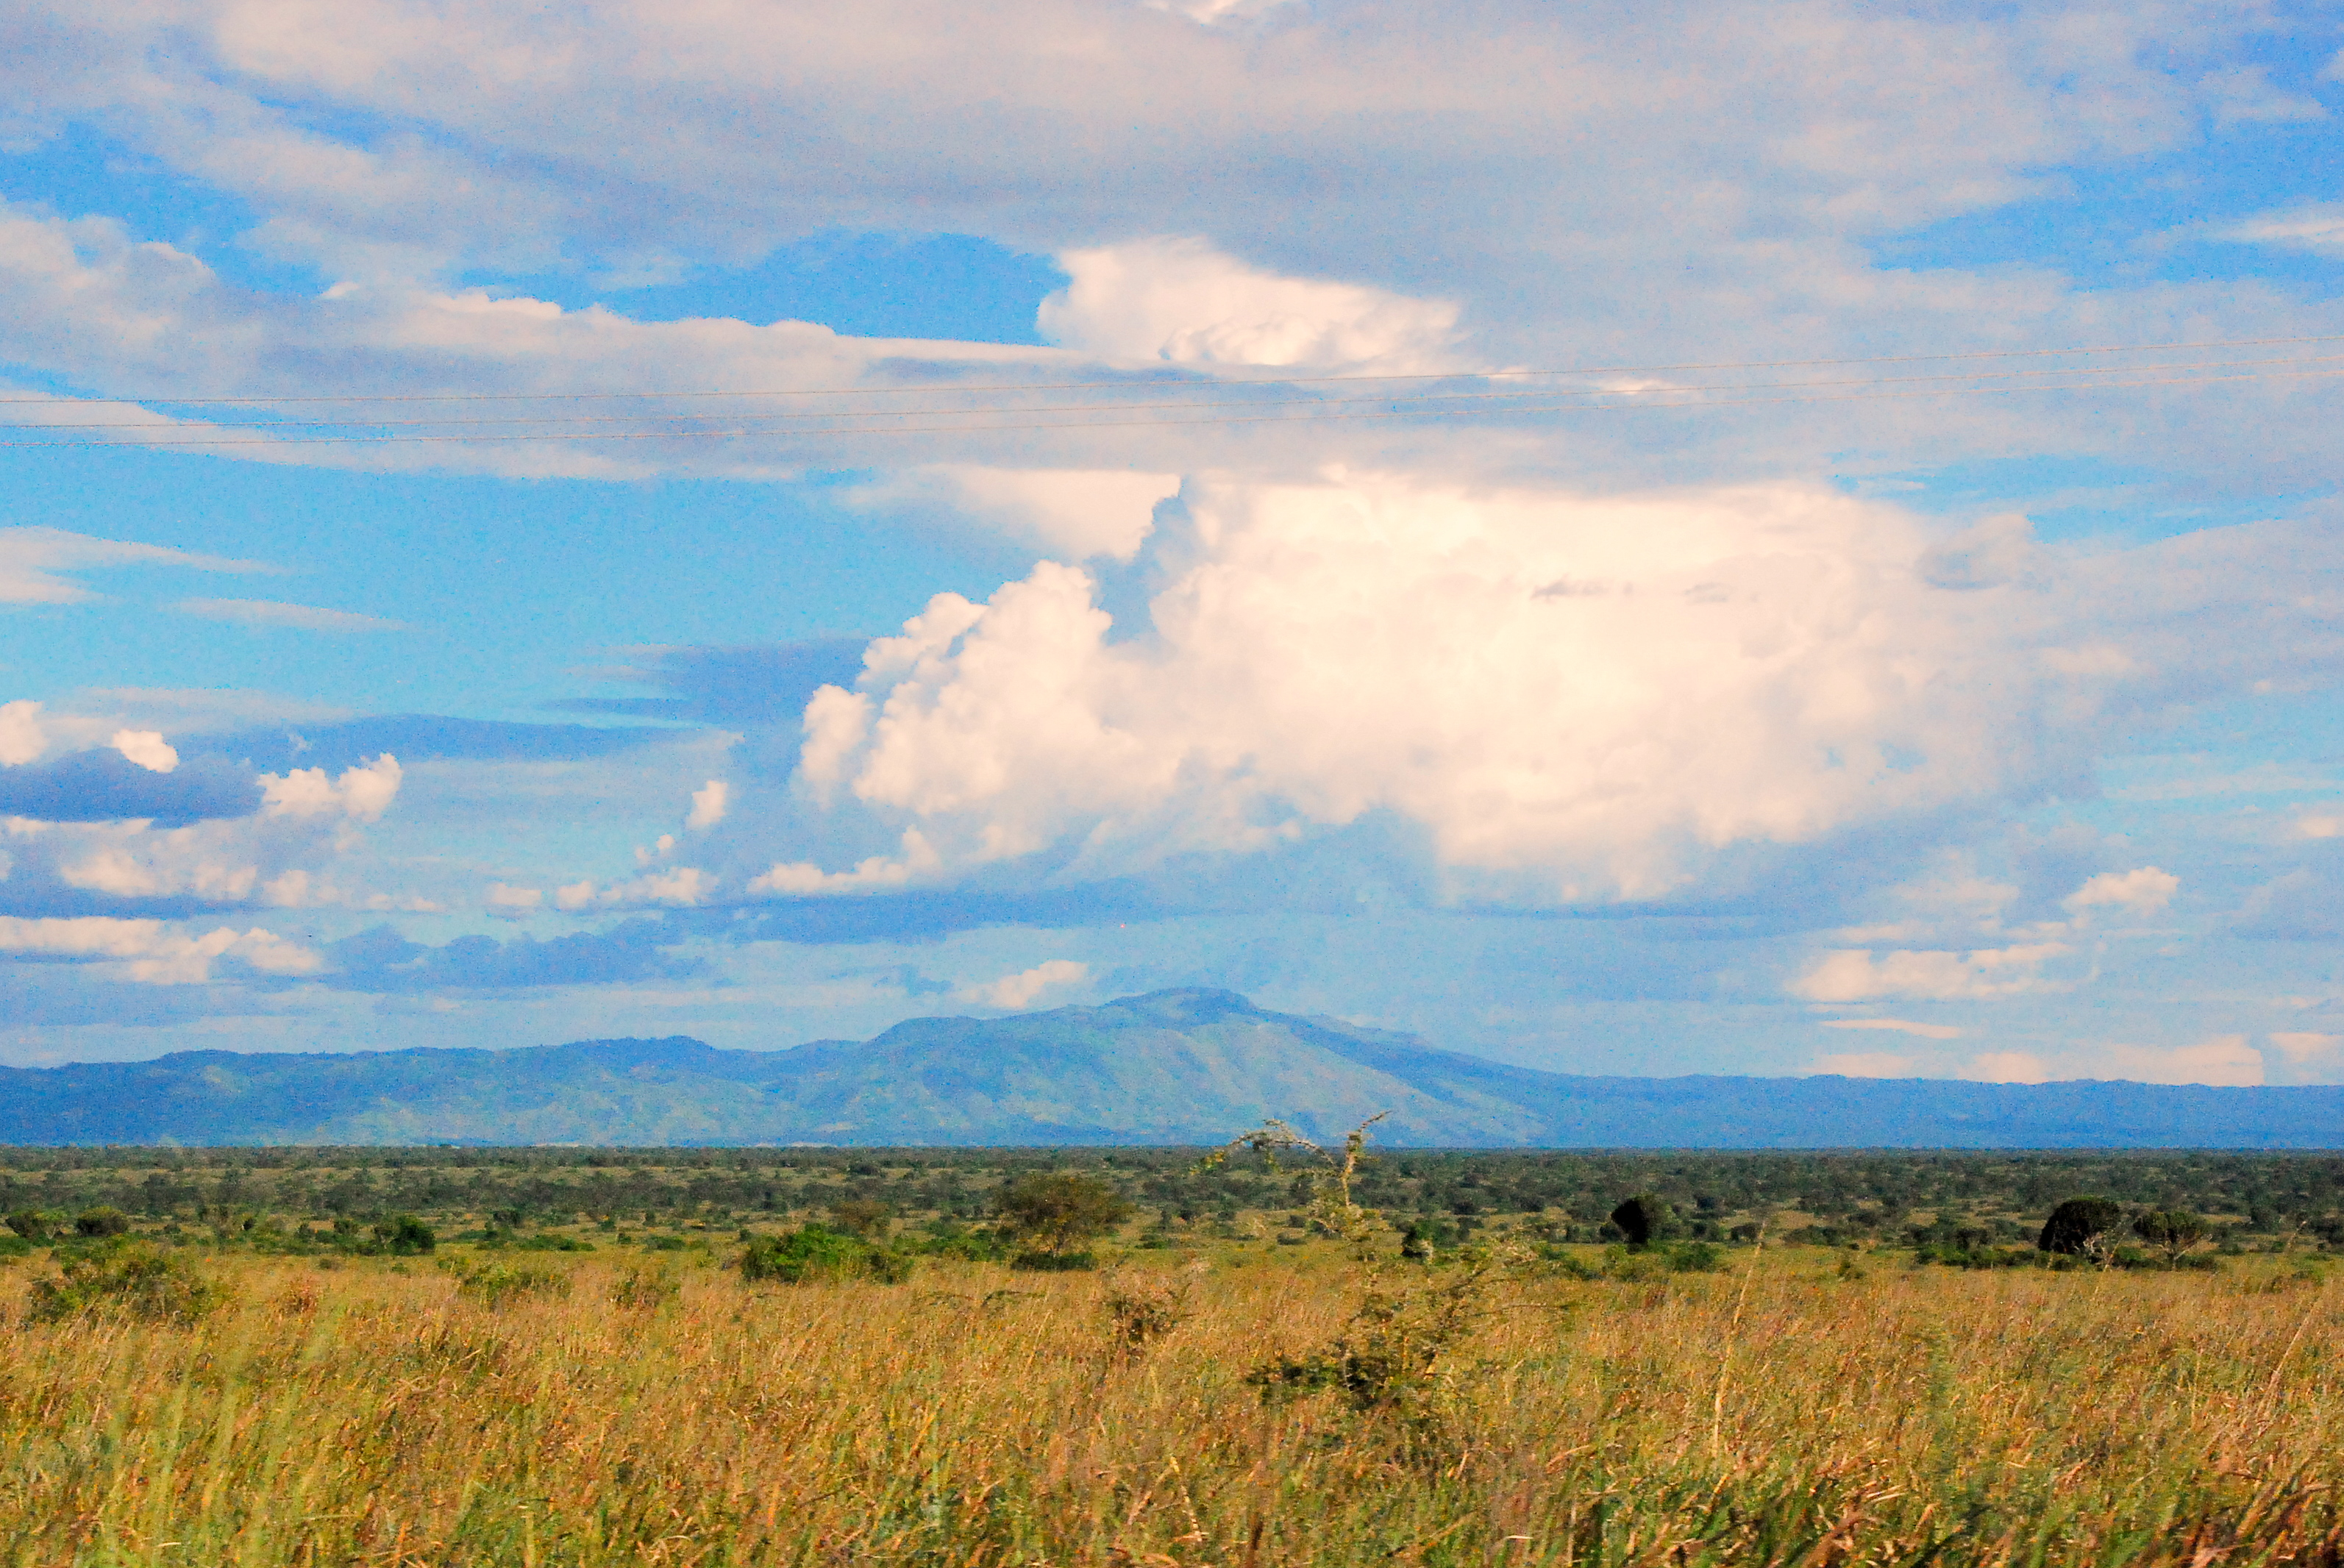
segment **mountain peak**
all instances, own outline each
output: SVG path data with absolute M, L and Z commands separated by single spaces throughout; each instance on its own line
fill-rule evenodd
M 1088 1012 L 1125 1014 L 1166 1027 L 1199 1027 L 1238 1019 L 1276 1019 L 1284 1017 L 1261 1008 L 1238 992 L 1211 987 L 1175 987 L 1112 1000 Z
M 621 1145 L 1071 1145 L 1217 1143 L 1275 1116 L 1313 1138 L 1332 1138 L 1382 1112 L 1378 1141 L 1399 1146 L 1576 1148 L 2329 1148 L 2344 1125 L 2344 1087 L 2208 1089 L 2122 1083 L 2023 1086 L 1912 1080 L 1570 1077 L 1433 1048 L 1410 1037 L 1274 1012 L 1227 989 L 1183 986 L 1086 1006 L 999 1017 L 907 1019 L 872 1040 L 764 1050 L 719 1049 L 685 1037 L 603 1040 L 507 1050 L 409 1050 L 338 1055 L 202 1053 L 148 1061 L 0 1071 L 0 1140 L 19 1145 L 550 1143 Z

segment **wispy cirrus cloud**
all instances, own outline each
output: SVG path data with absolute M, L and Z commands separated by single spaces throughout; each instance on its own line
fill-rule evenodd
M 142 542 L 106 539 L 44 526 L 0 528 L 0 604 L 62 604 L 84 602 L 94 597 L 94 591 L 74 579 L 76 573 L 110 568 L 163 566 L 217 573 L 265 573 L 281 570 L 262 562 L 237 560 Z
M 201 618 L 263 628 L 280 628 L 331 632 L 374 632 L 410 631 L 412 627 L 392 619 L 333 609 L 272 601 L 210 599 L 188 599 L 177 602 L 172 608 Z

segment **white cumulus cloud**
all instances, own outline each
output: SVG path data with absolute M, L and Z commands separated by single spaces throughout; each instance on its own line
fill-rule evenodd
M 1117 626 L 1088 571 L 1048 561 L 981 602 L 942 593 L 896 635 L 872 642 L 855 688 L 824 687 L 803 710 L 799 783 L 813 808 L 861 814 L 892 834 L 916 828 L 945 877 L 1055 848 L 1063 876 L 1132 874 L 1180 854 L 1260 850 L 1382 813 L 1423 831 L 1450 900 L 1553 903 L 1671 897 L 1769 855 L 1899 823 L 1925 824 L 2084 787 L 2108 737 L 2142 711 L 2269 678 L 2335 679 L 2339 651 L 2318 608 L 2344 578 L 2344 550 L 2312 529 L 2229 530 L 2030 571 L 2024 579 L 1935 582 L 1947 542 L 1902 509 L 1796 484 L 1598 496 L 1547 488 L 1476 489 L 1401 476 L 1341 475 L 1302 485 L 1197 478 L 1142 562 L 1159 586 L 1139 624 Z M 2154 865 L 2092 881 L 2078 905 L 2152 909 L 2178 882 Z M 783 855 L 792 885 L 843 890 L 907 872 L 885 856 L 852 874 Z
M 111 737 L 110 745 L 127 760 L 147 771 L 167 774 L 176 769 L 179 761 L 177 753 L 158 732 L 123 729 Z
M 272 815 L 299 818 L 338 814 L 362 822 L 377 821 L 396 798 L 403 773 L 394 755 L 386 753 L 367 763 L 346 769 L 338 779 L 329 779 L 324 768 L 293 769 L 284 775 L 263 775 L 264 811 Z
M 1182 537 L 1161 544 L 1172 570 L 1145 634 L 1118 640 L 1086 572 L 1046 561 L 982 604 L 942 594 L 898 636 L 872 643 L 858 691 L 828 688 L 807 707 L 801 774 L 816 800 L 848 800 L 916 825 L 950 867 L 1079 842 L 1085 868 L 1127 865 L 1165 852 L 1257 847 L 1386 809 L 1424 825 L 1458 886 L 1551 901 L 1664 895 L 1693 883 L 1717 854 L 1737 844 L 1805 845 L 1857 825 L 2028 792 L 2081 760 L 2082 729 L 2106 678 L 2064 671 L 2038 657 L 2047 612 L 2023 590 L 1943 591 L 1915 571 L 1930 538 L 1898 510 L 1794 485 L 1607 498 L 1545 491 L 1474 491 L 1388 477 L 1295 486 L 1192 485 Z
M 0 704 L 0 765 L 15 766 L 35 761 L 47 747 L 47 737 L 39 721 L 43 704 L 30 700 L 20 700 Z
M 1825 1054 L 1817 1057 L 1813 1069 L 1816 1074 L 1866 1078 L 1887 1078 L 1914 1077 L 1915 1063 L 1912 1057 L 1887 1052 Z
M 794 895 L 884 890 L 901 887 L 941 871 L 942 861 L 917 829 L 906 829 L 898 856 L 869 856 L 850 870 L 828 874 L 812 862 L 779 862 L 747 884 L 751 895 Z
M 224 926 L 200 936 L 188 936 L 158 920 L 127 920 L 99 916 L 29 919 L 0 916 L 0 953 L 25 956 L 97 961 L 106 974 L 144 984 L 195 984 L 211 979 L 213 964 L 225 957 L 238 959 L 253 970 L 274 976 L 317 973 L 324 965 L 319 956 L 260 927 L 240 932 Z
M 727 813 L 731 792 L 729 783 L 720 779 L 710 779 L 702 789 L 692 792 L 686 826 L 688 830 L 700 830 L 713 826 L 723 820 Z
M 1046 992 L 1082 983 L 1089 977 L 1087 965 L 1069 960 L 1055 958 L 1023 972 L 965 986 L 954 993 L 956 1000 L 1007 1010 L 1026 1009 Z
M 2318 1063 L 2344 1051 L 2344 1035 L 2313 1032 L 2290 1031 L 2273 1033 L 2268 1037 L 2288 1063 L 2299 1067 Z
M 1924 999 L 1986 998 L 2010 996 L 2042 988 L 2042 965 L 2070 951 L 2065 944 L 2045 943 L 1966 952 L 1899 950 L 1879 955 L 1866 950 L 1844 949 L 1824 954 L 1790 986 L 1793 994 L 1815 1002 L 1848 1002 L 1891 997 Z
M 1109 360 L 1162 360 L 1198 366 L 1329 366 L 1374 363 L 1381 370 L 1408 371 L 1445 366 L 1460 308 L 1453 301 L 1417 298 L 1362 285 L 1282 276 L 1248 266 L 1197 238 L 1154 238 L 1064 253 L 1057 258 L 1071 282 L 1042 304 L 1037 323 L 1046 339 Z
M 955 513 L 977 518 L 1005 533 L 1073 559 L 1132 557 L 1152 530 L 1155 506 L 1178 491 L 1181 481 L 1177 474 L 1116 470 L 1026 470 L 948 465 L 914 470 L 855 492 L 865 505 L 893 509 L 924 501 L 949 507 Z
M 1856 1030 L 1878 1030 L 1908 1034 L 1925 1038 L 1941 1040 L 1958 1037 L 1964 1031 L 1953 1026 L 1935 1025 L 1887 1017 L 1827 1020 L 1823 1026 L 1826 1027 Z
M 1981 1053 L 1970 1058 L 1960 1076 L 1973 1081 L 1998 1083 L 2037 1084 L 2049 1081 L 2051 1074 L 2048 1067 L 2039 1056 L 2016 1050 Z
M 2153 865 L 2122 873 L 2105 873 L 2093 876 L 2063 902 L 2066 907 L 2074 913 L 2097 907 L 2117 907 L 2143 916 L 2165 909 L 2179 885 L 2178 878 Z
M 488 911 L 492 916 L 504 919 L 521 919 L 537 912 L 543 906 L 544 895 L 541 889 L 510 885 L 500 881 L 489 885 L 486 890 Z
M 2114 1071 L 2105 1075 L 2138 1082 L 2243 1087 L 2258 1086 L 2266 1082 L 2265 1060 L 2248 1045 L 2245 1035 L 2225 1035 L 2194 1045 L 2177 1047 L 2158 1047 L 2118 1044 L 2107 1047 L 2106 1058 Z

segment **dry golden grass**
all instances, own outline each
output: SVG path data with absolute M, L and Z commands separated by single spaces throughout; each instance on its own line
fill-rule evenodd
M 729 1272 L 693 1268 L 676 1300 L 631 1310 L 613 1302 L 622 1272 L 599 1257 L 576 1266 L 571 1295 L 479 1304 L 429 1265 L 215 1262 L 236 1303 L 187 1329 L 104 1318 L 35 1325 L 14 1301 L 0 1389 L 0 1534 L 8 1563 L 2336 1563 L 2344 1461 L 2344 1290 L 2332 1284 L 2255 1292 L 2250 1276 L 1919 1272 L 1888 1265 L 1841 1280 L 1824 1253 L 1768 1253 L 1755 1271 L 1636 1283 L 1538 1280 L 1500 1290 L 1481 1331 L 1447 1358 L 1420 1421 L 1356 1410 L 1328 1395 L 1266 1407 L 1243 1373 L 1338 1334 L 1358 1299 L 1357 1266 L 1291 1248 L 1197 1278 L 1187 1322 L 1141 1352 L 1116 1347 L 1098 1275 L 1016 1275 L 987 1265 L 929 1264 L 908 1284 L 744 1288 Z

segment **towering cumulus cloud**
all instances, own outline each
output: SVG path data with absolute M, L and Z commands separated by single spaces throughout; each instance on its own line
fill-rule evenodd
M 1451 895 L 1545 903 L 1665 897 L 1697 886 L 1737 846 L 1815 845 L 1855 830 L 2036 795 L 2089 764 L 2096 719 L 2147 674 L 2116 627 L 2070 614 L 2095 584 L 2050 566 L 2008 521 L 1948 547 L 1903 511 L 1809 487 L 1772 486 L 1602 499 L 1543 491 L 1467 491 L 1400 479 L 1354 478 L 1297 485 L 1192 484 L 1185 528 L 1157 547 L 1164 580 L 1145 633 L 1115 625 L 1085 571 L 1046 561 L 982 604 L 941 594 L 897 636 L 872 643 L 858 689 L 825 688 L 806 710 L 801 782 L 819 804 L 865 809 L 904 829 L 932 874 L 1061 848 L 1077 874 L 1123 872 L 1177 852 L 1248 850 L 1389 811 L 1428 834 Z M 854 886 L 919 875 L 909 859 L 864 867 Z M 1967 551 L 2003 564 L 1952 582 L 1946 563 Z

